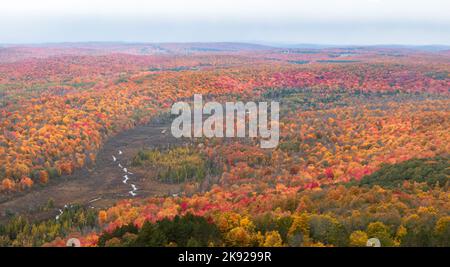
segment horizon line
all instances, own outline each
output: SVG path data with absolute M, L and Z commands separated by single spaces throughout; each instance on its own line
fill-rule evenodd
M 137 44 L 207 44 L 244 44 L 266 46 L 274 46 L 278 45 L 283 46 L 300 46 L 345 47 L 366 47 L 389 46 L 419 47 L 450 47 L 450 44 L 438 43 L 421 44 L 403 43 L 366 43 L 362 44 L 352 43 L 343 44 L 331 43 L 300 42 L 280 41 L 231 41 L 233 40 L 227 41 L 139 41 L 117 40 L 98 41 L 94 40 L 88 41 L 55 41 L 33 42 L 0 42 L 0 46 L 29 45 L 44 45 L 67 44 Z

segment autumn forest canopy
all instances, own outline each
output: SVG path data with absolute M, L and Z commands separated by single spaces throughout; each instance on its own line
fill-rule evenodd
M 22 45 L 0 47 L 0 246 L 65 246 L 68 238 L 77 237 L 84 246 L 202 246 L 261 246 L 268 247 L 365 246 L 369 238 L 378 238 L 383 246 L 450 246 L 450 70 L 450 50 L 428 50 L 398 47 L 286 48 L 236 43 L 80 44 Z M 176 101 L 192 99 L 194 94 L 201 94 L 207 101 L 278 101 L 280 105 L 279 146 L 269 149 L 260 148 L 260 138 L 175 138 L 170 134 L 171 107 Z

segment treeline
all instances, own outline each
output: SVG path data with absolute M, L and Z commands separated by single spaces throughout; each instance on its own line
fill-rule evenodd
M 173 246 L 204 247 L 220 243 L 220 232 L 217 226 L 203 217 L 188 214 L 182 217 L 177 216 L 173 219 L 164 219 L 155 223 L 147 222 L 139 229 L 135 225 L 131 224 L 120 227 L 116 229 L 111 233 L 104 232 L 99 238 L 98 246 L 127 246 L 150 247 Z
M 160 181 L 170 183 L 180 183 L 188 181 L 203 181 L 208 174 L 214 174 L 218 173 L 218 169 L 214 165 L 212 161 L 193 148 L 191 147 L 177 147 L 166 150 L 154 149 L 141 149 L 132 161 L 133 166 L 143 166 L 154 171 L 155 173 L 155 177 Z
M 426 183 L 430 186 L 443 186 L 449 183 L 450 175 L 450 157 L 439 156 L 438 157 L 418 159 L 412 159 L 396 164 L 382 164 L 382 167 L 378 170 L 371 174 L 363 177 L 358 183 L 361 186 L 370 186 L 379 185 L 383 187 L 390 188 L 400 187 L 406 182 L 411 182 Z
M 21 247 L 41 246 L 48 242 L 53 242 L 56 238 L 64 236 L 74 232 L 82 233 L 86 233 L 94 229 L 98 226 L 97 211 L 90 209 L 86 209 L 80 206 L 65 207 L 58 219 L 51 219 L 38 222 L 32 222 L 28 219 L 22 216 L 16 216 L 11 219 L 5 224 L 0 224 L 0 247 L 16 246 Z
M 268 213 L 251 219 L 247 217 L 232 213 L 225 213 L 216 218 L 206 218 L 189 214 L 182 216 L 176 216 L 172 219 L 164 219 L 154 223 L 147 221 L 140 229 L 133 224 L 128 224 L 118 228 L 111 232 L 105 232 L 99 237 L 98 246 L 145 247 L 177 246 L 186 247 L 223 246 L 229 247 L 256 246 L 274 247 L 283 246 L 297 247 L 306 246 L 342 246 L 361 247 L 366 246 L 369 238 L 378 238 L 382 246 L 450 246 L 450 217 L 448 216 L 437 219 L 424 211 L 424 216 L 420 218 L 413 218 L 406 224 L 395 229 L 379 221 L 370 222 L 363 228 L 351 231 L 347 227 L 349 223 L 331 215 L 325 214 L 298 213 L 288 216 L 275 217 Z

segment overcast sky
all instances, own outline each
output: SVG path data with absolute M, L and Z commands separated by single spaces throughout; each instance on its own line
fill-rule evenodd
M 10 0 L 0 3 L 0 43 L 27 43 L 95 41 L 160 42 L 225 41 L 337 44 L 450 44 L 450 0 L 266 0 L 160 0 L 156 1 L 122 0 Z

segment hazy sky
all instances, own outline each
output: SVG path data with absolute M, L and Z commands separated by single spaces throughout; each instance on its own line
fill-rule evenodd
M 19 43 L 103 41 L 156 42 L 228 41 L 336 44 L 450 44 L 450 0 L 266 0 L 161 0 L 155 1 L 121 0 L 9 0 L 0 3 L 0 43 Z

